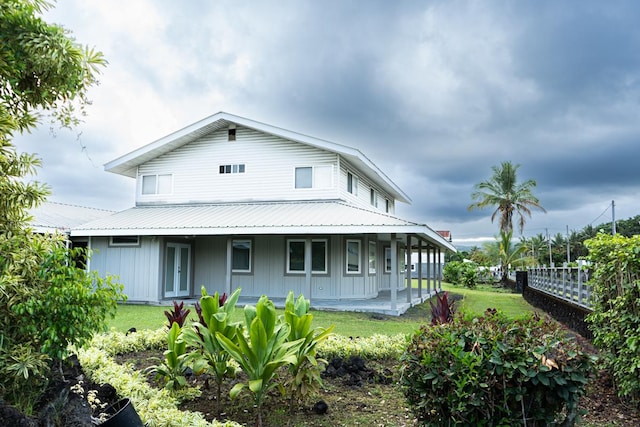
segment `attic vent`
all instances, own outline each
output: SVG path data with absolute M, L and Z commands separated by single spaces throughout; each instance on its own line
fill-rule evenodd
M 236 130 L 235 126 L 230 126 L 228 129 L 228 141 L 235 141 L 236 139 Z

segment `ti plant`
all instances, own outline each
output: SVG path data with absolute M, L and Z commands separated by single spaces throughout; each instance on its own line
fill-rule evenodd
M 177 323 L 181 329 L 184 325 L 190 312 L 190 309 L 184 309 L 184 302 L 177 303 L 177 301 L 173 301 L 174 309 L 169 311 L 164 311 L 164 313 L 167 318 L 169 322 L 167 327 L 171 330 L 173 323 Z
M 181 333 L 181 329 L 177 322 L 173 322 L 167 336 L 168 348 L 164 353 L 165 360 L 162 364 L 150 367 L 150 371 L 155 372 L 155 379 L 165 383 L 165 388 L 172 390 L 177 390 L 183 388 L 187 384 L 185 375 L 188 365 L 187 360 L 186 343 L 182 338 Z
M 237 288 L 229 298 L 221 298 L 216 291 L 214 296 L 207 295 L 205 288 L 203 286 L 199 306 L 199 312 L 200 322 L 194 322 L 193 327 L 183 330 L 184 340 L 191 346 L 201 350 L 191 353 L 189 358 L 194 361 L 194 367 L 196 371 L 205 368 L 214 374 L 217 382 L 217 402 L 218 408 L 221 396 L 221 387 L 225 378 L 234 376 L 236 370 L 228 364 L 232 357 L 222 347 L 216 334 L 218 333 L 234 342 L 239 330 L 242 335 L 242 326 L 240 322 L 230 322 L 241 290 Z
M 245 323 L 248 333 L 248 338 L 241 334 L 237 334 L 235 342 L 226 337 L 220 332 L 215 333 L 221 345 L 238 363 L 248 378 L 248 384 L 240 383 L 233 387 L 230 392 L 231 398 L 235 397 L 247 386 L 254 396 L 254 401 L 257 409 L 256 426 L 262 426 L 262 406 L 264 397 L 268 391 L 277 385 L 274 379 L 277 370 L 286 365 L 296 363 L 298 350 L 305 340 L 288 341 L 290 326 L 285 322 L 279 322 L 273 302 L 263 295 L 255 306 L 244 306 Z
M 434 325 L 442 324 L 451 322 L 453 320 L 455 312 L 455 300 L 449 301 L 448 296 L 448 292 L 445 292 L 441 294 L 436 294 L 437 304 L 434 305 L 432 301 L 430 301 L 431 311 L 432 315 L 431 324 Z
M 287 341 L 292 342 L 303 340 L 296 354 L 296 361 L 289 366 L 290 378 L 286 385 L 290 393 L 290 412 L 294 411 L 295 399 L 303 400 L 317 391 L 322 387 L 321 370 L 327 362 L 316 357 L 316 346 L 330 335 L 335 325 L 331 325 L 328 329 L 320 328 L 311 328 L 313 316 L 309 311 L 310 301 L 301 295 L 294 301 L 294 292 L 289 292 L 285 304 L 285 311 L 284 318 L 290 329 Z

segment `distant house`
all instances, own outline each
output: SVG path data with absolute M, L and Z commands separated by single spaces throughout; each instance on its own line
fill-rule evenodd
M 106 171 L 136 179 L 136 207 L 74 227 L 71 232 L 72 238 L 86 238 L 94 252 L 89 268 L 119 276 L 130 301 L 156 303 L 172 299 L 198 296 L 202 285 L 210 292 L 229 292 L 241 286 L 243 296 L 285 297 L 290 290 L 312 299 L 339 301 L 376 298 L 388 292 L 390 306 L 395 309 L 397 292 L 406 288 L 403 266 L 415 251 L 432 254 L 456 250 L 448 240 L 427 226 L 397 217 L 395 211 L 397 202 L 410 203 L 409 197 L 363 154 L 355 149 L 226 113 L 220 112 L 107 163 Z

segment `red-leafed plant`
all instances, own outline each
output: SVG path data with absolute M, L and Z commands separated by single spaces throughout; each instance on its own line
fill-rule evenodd
M 431 322 L 432 325 L 444 324 L 453 321 L 454 316 L 455 312 L 455 300 L 449 301 L 448 292 L 445 292 L 440 294 L 436 294 L 437 303 L 435 304 L 431 301 L 430 301 L 432 317 Z
M 184 309 L 184 303 L 182 300 L 178 305 L 177 301 L 173 301 L 174 309 L 167 311 L 163 311 L 169 322 L 168 327 L 170 330 L 173 323 L 177 323 L 180 328 L 182 328 L 190 312 L 190 309 Z

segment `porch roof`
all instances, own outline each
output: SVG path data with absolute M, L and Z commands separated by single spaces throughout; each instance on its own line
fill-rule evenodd
M 108 236 L 147 235 L 173 236 L 218 235 L 315 234 L 359 234 L 366 233 L 387 234 L 394 233 L 411 234 L 442 248 L 455 251 L 455 247 L 435 231 L 426 225 L 412 222 L 382 212 L 369 210 L 337 200 L 321 201 L 250 203 L 238 203 L 183 205 L 139 206 L 72 228 L 71 236 Z

